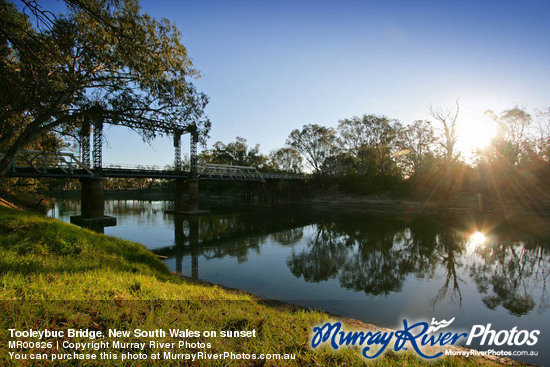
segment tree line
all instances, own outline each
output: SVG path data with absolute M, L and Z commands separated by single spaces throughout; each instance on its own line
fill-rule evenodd
M 306 172 L 311 174 L 312 180 L 322 185 L 336 186 L 345 191 L 361 194 L 389 193 L 439 201 L 451 201 L 462 195 L 480 195 L 486 198 L 499 199 L 508 198 L 529 199 L 545 193 L 550 184 L 550 108 L 529 113 L 526 109 L 517 106 L 499 113 L 491 111 L 485 113 L 497 123 L 497 132 L 489 145 L 476 151 L 471 161 L 467 162 L 456 148 L 459 137 L 457 127 L 460 108 L 458 101 L 454 109 L 428 108 L 431 120 L 417 120 L 407 125 L 382 115 L 368 114 L 339 120 L 336 128 L 315 124 L 307 124 L 290 132 L 284 147 L 272 151 L 266 155 L 261 152 L 259 145 L 249 146 L 246 139 L 239 137 L 233 142 L 225 143 L 218 141 L 209 149 L 200 153 L 200 162 L 252 166 L 264 171 L 291 172 Z

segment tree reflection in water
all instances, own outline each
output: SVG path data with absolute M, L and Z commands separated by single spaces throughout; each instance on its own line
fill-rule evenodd
M 501 242 L 477 248 L 476 255 L 480 258 L 470 266 L 470 274 L 477 284 L 478 290 L 483 296 L 483 302 L 487 307 L 494 309 L 498 306 L 502 306 L 511 313 L 518 316 L 526 314 L 535 308 L 534 294 L 540 293 L 538 306 L 540 311 L 549 308 L 546 296 L 546 286 L 548 279 L 550 258 L 548 249 L 538 246 L 531 248 L 524 243 L 505 243 Z
M 271 240 L 278 243 L 282 245 L 289 246 L 294 245 L 298 243 L 302 240 L 303 236 L 303 228 L 294 228 L 292 229 L 286 230 L 274 233 L 270 235 Z
M 411 276 L 439 281 L 440 285 L 432 298 L 432 307 L 445 300 L 460 305 L 463 301 L 461 287 L 468 282 L 474 282 L 484 304 L 491 309 L 502 307 L 512 315 L 521 316 L 536 310 L 542 313 L 549 308 L 547 285 L 550 272 L 550 224 L 548 218 L 530 217 L 507 220 L 492 217 L 466 218 L 442 216 L 434 217 L 358 214 L 334 210 L 327 212 L 300 209 L 217 215 L 195 218 L 168 216 L 162 213 L 168 203 L 127 200 L 111 200 L 106 202 L 107 213 L 125 218 L 129 216 L 135 225 L 160 226 L 168 221 L 173 221 L 175 246 L 154 250 L 160 255 L 175 259 L 177 272 L 182 273 L 183 256 L 191 257 L 191 276 L 199 277 L 199 258 L 209 259 L 236 258 L 239 264 L 248 261 L 250 253 L 260 254 L 265 243 L 276 243 L 292 249 L 285 263 L 293 275 L 309 282 L 320 282 L 335 278 L 342 287 L 370 295 L 386 295 L 403 290 L 404 282 Z M 79 211 L 80 205 L 77 200 L 61 200 L 56 205 L 58 217 L 71 215 Z M 470 237 L 473 232 L 485 228 L 486 240 L 474 243 Z
M 410 274 L 420 278 L 443 279 L 442 285 L 432 300 L 432 307 L 444 299 L 462 305 L 461 285 L 469 281 L 468 276 L 474 281 L 485 305 L 492 309 L 501 306 L 514 315 L 525 315 L 537 305 L 542 310 L 548 308 L 546 286 L 550 268 L 549 244 L 548 237 L 532 237 L 529 242 L 513 240 L 518 235 L 515 231 L 500 232 L 491 236 L 498 242 L 479 245 L 473 253 L 468 253 L 468 233 L 472 232 L 468 225 L 455 219 L 437 222 L 424 218 L 416 218 L 412 220 L 368 216 L 360 218 L 345 217 L 335 221 L 316 223 L 313 234 L 307 238 L 306 247 L 299 252 L 293 251 L 287 260 L 287 265 L 293 274 L 309 282 L 318 282 L 330 279 L 338 279 L 342 287 L 372 295 L 385 295 L 402 290 L 404 282 Z
M 484 304 L 491 310 L 501 306 L 514 315 L 524 315 L 537 308 L 542 311 L 548 308 L 546 285 L 550 270 L 549 234 L 533 234 L 521 229 L 523 225 L 513 226 L 506 222 L 502 225 L 484 225 L 491 230 L 486 241 L 472 241 L 471 236 L 487 219 L 474 219 L 394 216 L 382 215 L 293 212 L 260 212 L 201 217 L 194 220 L 175 219 L 175 247 L 156 250 L 159 254 L 176 258 L 180 273 L 183 256 L 190 256 L 193 264 L 192 275 L 198 277 L 198 257 L 208 260 L 227 257 L 236 258 L 238 263 L 247 262 L 251 253 L 260 254 L 265 243 L 291 247 L 286 264 L 292 274 L 309 282 L 322 282 L 332 279 L 337 280 L 341 287 L 370 295 L 386 295 L 403 290 L 405 281 L 411 277 L 439 282 L 431 301 L 432 308 L 442 301 L 462 305 L 463 299 L 461 287 L 470 282 L 475 284 Z M 545 224 L 539 223 L 536 228 L 550 228 Z
M 346 250 L 345 244 L 340 239 L 336 231 L 332 230 L 326 225 L 317 225 L 317 229 L 314 236 L 308 238 L 308 250 L 298 254 L 293 251 L 291 256 L 287 263 L 292 273 L 298 277 L 303 276 L 306 281 L 320 282 L 335 277 L 345 262 Z
M 303 277 L 307 281 L 320 281 L 337 277 L 343 287 L 357 291 L 363 291 L 367 294 L 377 295 L 400 291 L 408 274 L 416 274 L 420 277 L 433 273 L 436 263 L 433 255 L 437 242 L 437 232 L 418 231 L 413 227 L 409 228 L 405 222 L 387 218 L 367 217 L 360 221 L 349 219 L 336 222 L 317 224 L 315 234 L 308 239 L 307 248 L 297 255 L 294 251 L 286 262 L 294 276 Z
M 457 269 L 463 266 L 462 261 L 466 242 L 463 234 L 456 231 L 448 227 L 440 228 L 436 244 L 434 251 L 435 261 L 440 263 L 445 271 L 445 280 L 438 293 L 432 301 L 433 308 L 440 301 L 449 296 L 452 302 L 458 297 L 459 305 L 462 305 L 462 295 L 460 289 L 459 281 L 464 281 L 458 277 Z

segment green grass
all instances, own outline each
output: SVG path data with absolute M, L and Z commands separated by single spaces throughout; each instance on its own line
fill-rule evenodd
M 312 328 L 335 318 L 323 313 L 265 302 L 246 293 L 229 291 L 217 286 L 185 280 L 170 273 L 161 261 L 143 246 L 139 244 L 99 234 L 35 214 L 0 207 L 0 323 L 1 327 L 0 364 L 22 366 L 41 365 L 153 365 L 151 360 L 125 363 L 104 360 L 79 362 L 72 360 L 61 362 L 24 360 L 15 362 L 9 359 L 7 344 L 9 328 L 43 330 L 87 329 L 92 330 L 148 330 L 177 328 L 202 331 L 207 330 L 256 330 L 257 338 L 191 338 L 185 339 L 161 338 L 155 339 L 164 342 L 180 341 L 211 343 L 211 348 L 204 350 L 210 353 L 279 353 L 296 354 L 296 359 L 289 361 L 257 361 L 243 360 L 201 361 L 201 365 L 331 366 L 335 365 L 352 366 L 368 363 L 355 349 L 343 348 L 336 352 L 328 349 L 311 350 L 308 345 Z M 381 358 L 367 364 L 381 366 L 417 366 L 427 364 L 412 354 L 404 353 L 387 353 Z M 446 358 L 436 361 L 437 366 L 485 365 L 472 359 Z M 197 365 L 190 362 L 162 360 L 162 365 Z M 167 350 L 147 346 L 145 353 L 149 355 Z M 198 349 L 175 348 L 174 352 L 181 353 L 202 351 Z M 143 338 L 131 337 L 120 341 L 144 342 Z M 72 341 L 88 342 L 87 338 L 66 339 Z M 34 350 L 20 349 L 20 353 L 29 355 Z M 46 354 L 64 352 L 47 349 Z

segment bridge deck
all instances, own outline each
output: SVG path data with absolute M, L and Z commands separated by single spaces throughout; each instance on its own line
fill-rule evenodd
M 34 151 L 25 151 L 18 156 L 7 176 L 12 177 L 47 178 L 87 178 L 94 177 L 117 178 L 143 178 L 166 179 L 185 179 L 190 177 L 189 171 L 180 171 L 169 168 L 123 165 L 106 165 L 100 169 L 93 169 L 86 166 L 71 153 L 46 153 Z M 240 166 L 209 164 L 198 167 L 197 176 L 198 180 L 221 181 L 262 182 L 268 180 L 304 180 L 306 175 L 287 173 L 271 173 L 259 172 L 256 168 Z

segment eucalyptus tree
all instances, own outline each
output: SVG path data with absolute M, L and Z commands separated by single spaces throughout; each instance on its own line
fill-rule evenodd
M 302 130 L 296 129 L 291 132 L 286 142 L 286 144 L 297 151 L 304 156 L 307 162 L 316 173 L 322 173 L 322 168 L 326 160 L 330 157 L 336 154 L 338 142 L 336 132 L 333 128 L 321 126 L 316 124 L 303 125 Z
M 396 144 L 399 150 L 395 155 L 403 171 L 404 175 L 410 177 L 414 176 L 428 168 L 430 162 L 434 155 L 434 148 L 436 140 L 435 134 L 432 126 L 430 122 L 425 120 L 418 120 L 404 127 L 398 132 L 398 136 Z
M 84 121 L 100 120 L 114 124 L 123 124 L 136 130 L 146 139 L 154 137 L 159 127 L 169 124 L 184 127 L 195 124 L 203 137 L 208 133 L 210 122 L 203 112 L 209 98 L 196 90 L 191 80 L 199 75 L 180 40 L 180 33 L 172 23 L 165 19 L 157 20 L 142 12 L 136 0 L 66 0 L 67 15 L 56 15 L 38 6 L 39 2 L 22 0 L 19 6 L 8 0 L 0 0 L 0 133 L 0 148 L 6 153 L 0 161 L 0 175 L 4 176 L 17 153 L 44 132 L 74 130 Z
M 359 173 L 364 174 L 369 167 L 377 173 L 387 173 L 392 165 L 392 160 L 393 144 L 397 135 L 395 134 L 399 129 L 399 123 L 384 116 L 371 114 L 360 117 L 353 117 L 349 119 L 339 120 L 338 129 L 344 149 L 358 161 L 359 169 Z
M 531 132 L 532 122 L 532 116 L 522 108 L 516 107 L 504 111 L 498 115 L 490 110 L 485 113 L 497 123 L 497 135 L 492 144 L 496 154 L 499 159 L 503 159 L 513 165 L 517 165 L 522 159 L 528 157 L 530 151 L 535 150 Z
M 283 171 L 295 173 L 298 173 L 302 171 L 302 156 L 295 149 L 288 147 L 284 147 L 270 152 L 268 159 L 269 164 L 270 168 L 276 171 Z
M 260 168 L 264 165 L 267 159 L 265 156 L 260 153 L 260 147 L 258 143 L 253 147 L 249 147 L 245 138 L 237 137 L 235 141 L 226 144 L 220 141 L 216 142 L 211 150 L 202 154 L 203 159 L 208 159 L 205 163 L 224 164 L 228 165 L 247 166 Z

